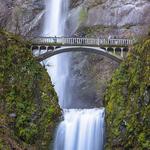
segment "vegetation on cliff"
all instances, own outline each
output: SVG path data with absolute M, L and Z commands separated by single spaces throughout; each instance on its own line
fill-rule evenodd
M 118 150 L 148 150 L 150 147 L 150 89 L 150 39 L 148 39 L 143 41 L 139 44 L 135 45 L 133 50 L 130 51 L 127 58 L 121 65 L 117 70 L 114 75 L 106 93 L 105 101 L 106 111 L 107 135 L 106 149 L 109 150 L 115 149 Z
M 54 90 L 49 77 L 46 71 L 32 56 L 30 49 L 27 48 L 28 44 L 24 40 L 19 37 L 6 32 L 0 30 L 0 149 L 5 150 L 14 149 L 18 150 L 25 149 L 35 149 L 37 150 L 48 149 L 47 147 L 52 137 L 54 127 L 60 114 L 60 109 L 57 102 L 57 96 Z

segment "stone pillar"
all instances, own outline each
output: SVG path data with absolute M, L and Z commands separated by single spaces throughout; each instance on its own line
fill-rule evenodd
M 121 48 L 121 57 L 123 57 L 123 48 Z
M 40 47 L 42 46 L 38 46 L 39 56 L 41 52 L 41 51 Z
M 115 49 L 117 48 L 113 47 L 113 53 L 116 54 L 116 53 Z

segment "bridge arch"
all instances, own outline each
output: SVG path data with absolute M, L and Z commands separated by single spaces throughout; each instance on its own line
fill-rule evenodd
M 118 56 L 116 56 L 116 55 L 105 50 L 99 47 L 95 47 L 81 46 L 71 46 L 67 47 L 62 47 L 56 48 L 53 50 L 48 50 L 48 48 L 46 52 L 41 54 L 38 57 L 37 55 L 37 60 L 40 61 L 42 61 L 46 59 L 55 55 L 60 54 L 66 52 L 87 52 L 99 54 L 103 56 L 107 57 L 119 63 L 122 61 L 122 58 Z

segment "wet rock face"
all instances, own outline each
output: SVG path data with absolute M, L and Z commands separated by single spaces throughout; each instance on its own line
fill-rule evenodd
M 6 25 L 7 18 L 5 17 L 7 16 L 11 15 L 10 14 L 9 8 L 10 9 L 8 4 L 13 5 L 10 3 L 6 3 L 6 1 L 5 0 L 1 0 L 0 3 L 0 26 L 3 27 Z
M 87 8 L 93 7 L 103 3 L 108 0 L 71 0 L 71 2 L 70 7 L 73 8 L 77 7 L 78 6 L 83 3 Z
M 119 65 L 120 64 L 104 56 L 91 53 L 83 52 L 75 52 L 73 53 L 72 53 L 70 73 L 69 77 L 69 81 L 70 85 L 71 97 L 67 103 L 67 108 L 87 108 L 100 107 L 104 106 L 103 102 L 104 98 L 104 95 L 107 85 L 111 78 L 113 73 Z
M 83 3 L 84 0 L 71 0 L 70 7 L 70 9 L 74 8 L 78 6 Z
M 85 0 L 81 3 L 83 4 L 78 5 L 71 10 L 68 16 L 68 22 L 72 22 L 74 23 L 72 20 L 72 16 L 76 16 L 78 22 L 76 22 L 76 26 L 79 28 L 80 27 L 89 27 L 97 25 L 102 26 L 103 30 L 103 33 L 112 34 L 123 36 L 130 36 L 147 34 L 147 31 L 149 27 L 150 21 L 150 10 L 150 1 L 148 0 L 120 0 L 116 1 L 112 0 Z M 83 12 L 82 9 L 86 9 L 85 14 L 86 12 L 85 18 L 81 21 L 81 16 Z M 71 26 L 68 27 L 70 28 L 72 32 L 72 30 Z M 80 10 L 80 11 L 77 10 L 81 9 Z
M 67 25 L 68 33 L 74 34 L 79 28 L 84 27 L 92 27 L 97 25 L 102 27 L 102 32 L 99 34 L 110 34 L 124 36 L 128 36 L 126 37 L 137 35 L 146 34 L 149 27 L 150 21 L 150 15 L 148 15 L 150 12 L 150 0 L 120 0 L 116 1 L 112 0 L 70 0 L 70 11 L 68 14 Z M 20 33 L 24 35 L 28 35 L 30 34 L 35 35 L 39 35 L 41 32 L 42 25 L 44 13 L 44 0 L 0 0 L 0 27 L 6 28 L 8 30 L 15 33 Z
M 0 0 L 0 27 L 4 28 L 9 31 L 19 34 L 26 35 L 30 35 L 30 34 L 34 35 L 38 35 L 41 33 L 42 21 L 44 14 L 44 0 L 5 0 Z

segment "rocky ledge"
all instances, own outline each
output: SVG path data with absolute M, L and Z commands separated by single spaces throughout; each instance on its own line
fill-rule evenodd
M 150 1 L 148 0 L 120 0 L 116 1 L 112 0 L 72 0 L 71 6 L 71 9 L 68 15 L 67 23 L 69 32 L 70 30 L 72 35 L 75 32 L 80 28 L 89 27 L 93 27 L 96 31 L 97 32 L 97 26 L 99 29 L 98 35 L 117 35 L 127 37 L 143 35 L 147 34 L 147 32 L 149 28 L 150 20 L 150 16 L 148 15 L 150 12 Z
M 5 28 L 6 30 L 17 34 L 26 35 L 38 35 L 41 33 L 42 21 L 44 13 L 44 0 L 6 0 L 0 0 L 0 26 L 1 28 Z

